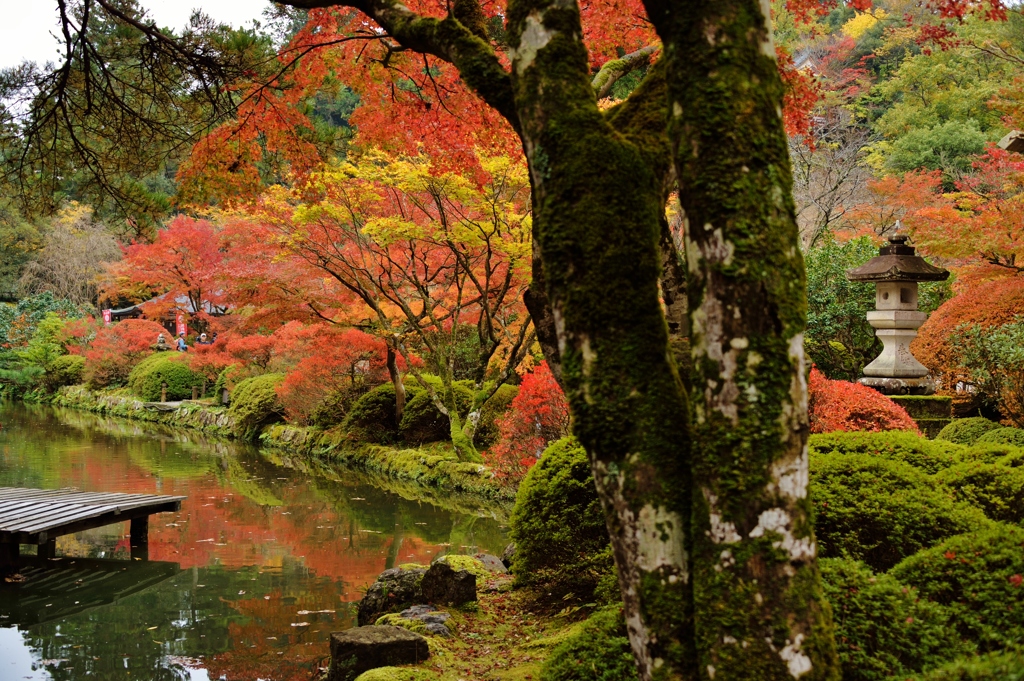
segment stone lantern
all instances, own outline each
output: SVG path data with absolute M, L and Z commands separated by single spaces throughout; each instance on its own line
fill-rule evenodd
M 867 320 L 884 346 L 882 353 L 863 369 L 865 377 L 859 381 L 887 395 L 929 395 L 934 393 L 936 386 L 927 369 L 911 353 L 909 345 L 917 335 L 917 330 L 927 318 L 927 314 L 918 310 L 918 283 L 924 281 L 943 281 L 949 277 L 949 271 L 931 265 L 915 253 L 915 248 L 907 244 L 908 236 L 899 233 L 899 222 L 897 231 L 879 251 L 879 255 L 861 266 L 846 273 L 850 281 L 875 283 L 876 289 L 876 309 L 867 313 Z

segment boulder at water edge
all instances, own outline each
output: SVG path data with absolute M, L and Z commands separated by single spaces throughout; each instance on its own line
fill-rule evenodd
M 401 627 L 389 626 L 363 626 L 331 634 L 330 650 L 331 660 L 327 681 L 351 681 L 364 672 L 375 668 L 416 663 L 428 658 L 430 653 L 427 641 L 424 637 Z
M 424 575 L 420 585 L 423 597 L 428 603 L 442 604 L 454 606 L 477 600 L 476 583 L 476 577 L 467 570 L 455 570 L 445 562 L 434 562 Z
M 381 615 L 400 610 L 414 604 L 421 603 L 425 600 L 421 588 L 421 582 L 427 570 L 420 568 L 392 568 L 381 573 L 360 602 L 357 611 L 357 621 L 360 626 L 373 624 Z

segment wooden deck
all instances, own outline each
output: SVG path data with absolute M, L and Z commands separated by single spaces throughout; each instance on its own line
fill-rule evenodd
M 130 521 L 131 546 L 146 546 L 148 530 L 148 516 L 155 513 L 178 511 L 184 496 L 174 496 L 118 493 L 92 493 L 66 489 L 48 490 L 0 487 L 0 565 L 9 564 L 17 559 L 20 544 L 40 545 L 40 556 L 52 556 L 55 537 L 125 521 Z

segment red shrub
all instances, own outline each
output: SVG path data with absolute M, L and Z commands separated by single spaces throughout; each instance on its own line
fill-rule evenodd
M 496 475 L 517 480 L 522 478 L 530 466 L 534 464 L 548 444 L 569 434 L 570 424 L 569 404 L 554 378 L 546 362 L 542 362 L 530 373 L 524 376 L 520 389 L 507 412 L 497 420 L 499 435 L 497 443 L 491 448 L 485 458 Z
M 338 330 L 324 325 L 296 328 L 289 324 L 273 335 L 280 343 L 274 350 L 273 364 L 277 367 L 296 366 L 278 387 L 277 391 L 289 420 L 305 423 L 313 412 L 331 395 L 361 383 L 376 385 L 386 380 L 386 349 L 383 341 L 356 329 Z
M 129 319 L 98 330 L 95 337 L 87 348 L 82 353 L 85 358 L 85 378 L 92 387 L 103 387 L 125 383 L 132 368 L 140 361 L 152 352 L 152 347 L 161 333 L 165 334 L 170 344 L 173 340 L 162 326 L 154 322 L 142 319 Z
M 918 427 L 903 408 L 885 396 L 871 388 L 855 383 L 828 379 L 816 369 L 812 367 L 809 384 L 809 403 L 810 429 L 812 433 L 824 433 L 836 431 L 864 431 L 907 430 L 920 434 Z

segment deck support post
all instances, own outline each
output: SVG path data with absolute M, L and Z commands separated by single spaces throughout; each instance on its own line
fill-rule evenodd
M 56 557 L 56 540 L 55 539 L 50 539 L 38 545 L 37 550 L 37 557 L 41 559 L 52 559 Z
M 20 552 L 20 546 L 16 543 L 0 543 L 0 574 L 12 572 L 16 569 L 18 563 Z
M 148 560 L 148 516 L 144 516 L 135 518 L 130 521 L 130 550 L 132 558 L 136 558 L 144 560 Z

